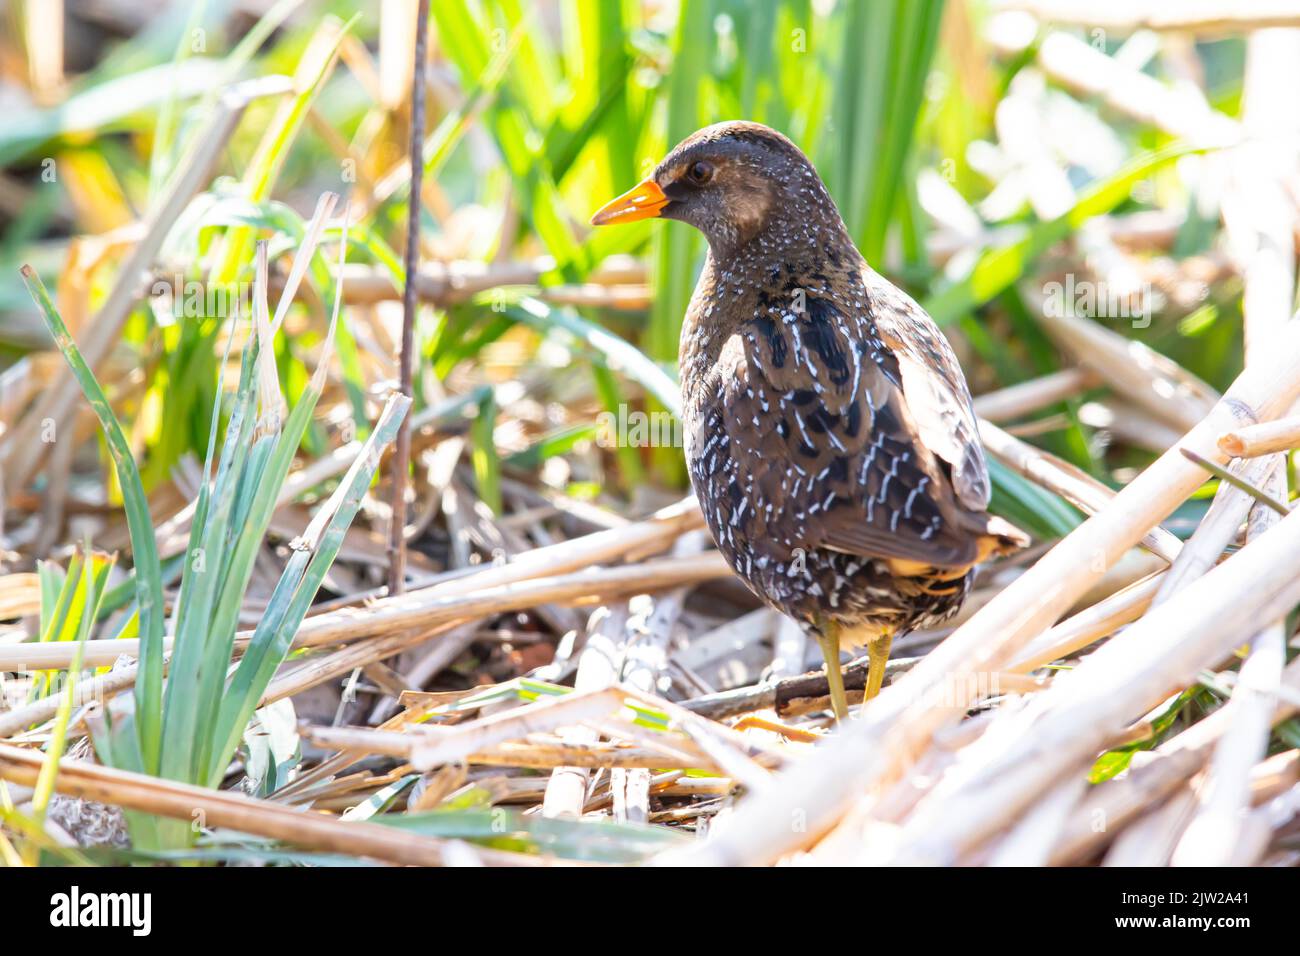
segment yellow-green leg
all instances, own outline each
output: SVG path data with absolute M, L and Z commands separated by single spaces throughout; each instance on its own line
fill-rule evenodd
M 840 660 L 839 624 L 823 617 L 818 620 L 817 635 L 824 659 L 833 712 L 838 722 L 848 717 L 848 706 Z
M 879 692 L 883 684 L 886 666 L 890 656 L 892 641 L 892 632 L 885 632 L 868 642 L 868 649 L 869 667 L 864 695 L 864 703 L 874 698 Z

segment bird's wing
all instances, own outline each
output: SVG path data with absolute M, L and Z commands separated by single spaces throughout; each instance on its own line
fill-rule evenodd
M 904 398 L 923 445 L 950 466 L 953 489 L 961 503 L 971 510 L 984 511 L 990 501 L 991 486 L 968 386 L 951 346 L 933 321 L 914 300 L 868 268 L 864 276 L 876 329 L 899 365 Z
M 936 457 L 935 449 L 952 454 L 954 436 L 933 434 L 932 419 L 943 412 L 936 387 L 920 392 L 925 380 L 914 376 L 916 358 L 889 345 L 872 320 L 873 309 L 853 309 L 827 298 L 809 297 L 802 312 L 760 316 L 744 324 L 722 350 L 709 392 L 719 398 L 710 415 L 697 416 L 700 432 L 692 438 L 698 483 L 707 487 L 726 482 L 730 495 L 712 505 L 737 515 L 749 541 L 768 542 L 776 552 L 796 547 L 826 548 L 874 558 L 896 558 L 934 566 L 961 567 L 977 558 L 976 529 L 984 527 L 955 496 L 948 469 Z M 911 410 L 912 390 L 925 397 L 920 422 Z M 735 474 L 724 474 L 725 458 L 737 462 Z M 963 478 L 969 487 L 980 476 Z

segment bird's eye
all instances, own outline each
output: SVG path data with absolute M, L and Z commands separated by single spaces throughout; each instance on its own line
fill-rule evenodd
M 714 168 L 710 163 L 703 161 L 697 161 L 691 165 L 687 171 L 687 176 L 695 185 L 703 185 L 709 182 L 714 174 Z

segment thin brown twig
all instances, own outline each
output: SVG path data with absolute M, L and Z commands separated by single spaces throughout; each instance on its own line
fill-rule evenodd
M 423 173 L 422 146 L 424 137 L 425 89 L 425 70 L 427 55 L 428 0 L 420 0 L 418 6 L 412 83 L 409 146 L 411 176 L 404 269 L 406 278 L 403 291 L 403 326 L 400 359 L 400 392 L 409 398 L 413 397 L 412 377 L 413 373 L 414 329 L 418 304 L 414 277 L 418 274 L 420 227 L 420 203 Z M 406 497 L 410 460 L 410 421 L 404 421 L 398 431 L 391 467 L 392 481 L 391 523 L 388 549 L 389 563 L 389 595 L 399 595 L 405 592 L 406 545 L 405 541 Z

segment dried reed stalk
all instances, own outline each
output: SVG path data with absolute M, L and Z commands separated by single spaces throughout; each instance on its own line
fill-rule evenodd
M 1234 119 L 1212 108 L 1203 96 L 1183 88 L 1176 90 L 1136 67 L 1127 65 L 1088 44 L 1084 39 L 1062 31 L 1048 31 L 1038 46 L 1036 63 L 1048 77 L 1085 99 L 1101 99 L 1107 107 L 1144 125 L 1153 126 L 1176 138 L 1212 146 L 1234 143 L 1240 138 L 1240 126 Z M 1004 56 L 1022 53 L 1036 38 L 1032 23 L 1028 30 L 1020 29 L 1021 24 L 997 17 L 992 24 L 990 39 L 995 49 Z
M 666 589 L 729 576 L 731 572 L 720 554 L 712 552 L 693 558 L 667 558 L 638 564 L 543 578 L 456 593 L 432 594 L 420 591 L 378 601 L 368 607 L 343 609 L 305 621 L 292 645 L 296 648 L 319 646 L 419 629 L 430 629 L 490 615 L 528 609 L 542 603 L 588 603 L 614 595 Z M 27 670 L 67 668 L 73 655 L 57 645 L 26 644 L 5 649 L 0 655 L 0 669 Z M 121 656 L 139 653 L 136 640 L 91 641 L 84 654 L 85 666 L 106 666 Z M 246 648 L 252 632 L 240 632 L 234 641 L 237 651 Z M 403 648 L 422 639 L 406 633 Z M 164 646 L 170 650 L 173 642 L 168 638 Z
M 408 398 L 413 398 L 414 333 L 418 300 L 414 282 L 421 256 L 420 241 L 421 188 L 424 168 L 423 153 L 425 114 L 429 0 L 417 0 L 414 13 L 415 25 L 409 123 L 410 190 L 408 200 L 404 261 L 403 317 L 399 367 L 398 391 Z M 401 595 L 406 589 L 406 520 L 412 428 L 409 419 L 404 419 L 399 428 L 390 464 L 391 499 L 388 550 L 388 587 L 390 595 Z
M 1125 398 L 1084 402 L 1078 409 L 1078 419 L 1084 425 L 1106 433 L 1115 441 L 1160 454 L 1177 443 L 1183 432 L 1135 406 Z
M 51 694 L 8 712 L 0 713 L 0 738 L 12 737 L 28 727 L 42 723 L 54 717 L 60 705 L 61 695 Z M 92 701 L 102 701 L 112 695 L 133 687 L 136 679 L 136 669 L 133 667 L 99 675 L 88 681 L 79 681 L 75 689 L 74 706 Z
M 415 290 L 420 300 L 442 307 L 467 301 L 477 295 L 497 288 L 513 286 L 536 286 L 541 277 L 555 268 L 554 258 L 540 257 L 534 260 L 485 263 L 473 259 L 423 264 L 415 278 Z M 552 286 L 542 291 L 542 297 L 554 301 L 571 297 L 617 305 L 634 299 L 645 290 L 646 270 L 640 262 L 620 267 L 612 256 L 587 277 L 583 286 Z M 345 271 L 344 303 L 366 305 L 400 299 L 402 294 L 386 271 L 361 264 L 352 264 Z
M 0 576 L 0 619 L 13 619 L 38 614 L 41 609 L 39 574 L 23 572 Z
M 587 640 L 579 656 L 574 682 L 574 691 L 585 692 L 603 689 L 617 683 L 622 659 L 620 643 L 626 632 L 628 615 L 626 604 L 603 607 L 594 612 L 589 623 Z M 585 766 L 574 764 L 556 768 L 547 783 L 542 806 L 542 815 L 553 818 L 565 816 L 580 817 L 586 804 L 589 775 Z M 561 727 L 560 736 L 566 743 L 581 746 L 594 744 L 599 738 L 598 732 L 588 726 Z
M 1223 433 L 1218 440 L 1219 448 L 1227 455 L 1238 458 L 1251 458 L 1289 450 L 1300 447 L 1300 415 L 1244 427 Z
M 347 854 L 405 865 L 436 866 L 446 863 L 449 842 L 377 824 L 357 821 L 343 822 L 323 814 L 299 811 L 271 801 L 251 798 L 237 793 L 207 789 L 64 758 L 60 763 L 55 788 L 62 794 L 187 821 L 202 817 L 208 826 L 223 827 L 320 851 Z M 41 753 L 0 743 L 0 778 L 33 787 L 44 759 Z M 498 865 L 543 865 L 553 861 L 533 856 L 457 846 L 487 863 Z
M 1212 503 L 1195 531 L 1164 576 L 1152 604 L 1159 605 L 1206 573 L 1221 557 L 1225 549 L 1237 535 L 1239 528 L 1250 512 L 1254 499 L 1247 493 L 1227 482 L 1221 482 Z M 1262 486 L 1268 482 L 1278 463 L 1274 458 L 1242 463 L 1237 476 L 1251 485 Z
M 1008 669 L 1014 672 L 1027 672 L 1068 656 L 1113 633 L 1120 627 L 1138 619 L 1149 607 L 1164 577 L 1163 572 L 1146 577 L 1049 628 L 1023 648 Z
M 1243 262 L 1244 280 L 1245 355 L 1247 363 L 1258 361 L 1271 333 L 1288 321 L 1296 284 L 1295 231 L 1300 219 L 1286 192 L 1297 165 L 1296 139 L 1300 126 L 1290 91 L 1300 85 L 1300 29 L 1256 32 L 1248 38 L 1243 98 L 1243 123 L 1252 140 L 1231 156 L 1232 174 L 1223 209 L 1230 251 Z M 1242 844 L 1251 803 L 1251 772 L 1265 758 L 1269 746 L 1272 716 L 1286 663 L 1288 634 L 1284 619 L 1269 623 L 1253 637 L 1247 659 L 1241 666 L 1233 695 L 1225 709 L 1230 726 L 1219 742 L 1193 802 L 1191 818 L 1169 857 L 1175 865 L 1230 865 Z M 1288 497 L 1284 455 L 1270 455 L 1247 461 L 1242 467 L 1257 474 L 1254 483 L 1284 503 Z M 1232 488 L 1253 507 L 1247 532 L 1248 541 L 1265 534 L 1279 519 L 1277 513 Z
M 1270 796 L 1265 804 L 1248 812 L 1241 830 L 1241 835 L 1228 857 L 1230 866 L 1251 866 L 1260 864 L 1280 829 L 1291 826 L 1300 814 L 1300 787 L 1295 770 L 1295 751 L 1285 754 L 1279 754 L 1257 766 L 1252 775 L 1252 784 L 1276 776 L 1290 776 L 1290 785 L 1285 791 Z M 1288 757 L 1291 764 L 1289 771 L 1275 772 L 1274 765 L 1285 763 Z M 1267 789 L 1270 783 L 1263 783 L 1256 791 Z
M 1092 320 L 1044 308 L 1039 319 L 1045 330 L 1083 365 L 1091 369 L 1118 393 L 1125 396 L 1157 417 L 1184 430 L 1190 429 L 1208 415 L 1218 397 L 1214 390 L 1170 359 L 1137 341 L 1125 337 Z
M 1096 26 L 1123 32 L 1146 30 L 1189 32 L 1199 34 L 1240 33 L 1272 27 L 1300 25 L 1300 12 L 1290 0 L 1188 0 L 1175 4 L 1158 0 L 1002 0 L 1002 9 L 1025 11 L 1044 21 L 1085 26 Z
M 1076 863 L 1092 858 L 1130 821 L 1183 785 L 1204 767 L 1216 744 L 1227 732 L 1233 721 L 1232 715 L 1221 708 L 1159 746 L 1125 775 L 1089 789 L 1068 818 L 1049 862 L 1058 865 Z M 1293 692 L 1300 691 L 1300 660 L 1286 667 L 1281 685 Z M 1293 715 L 1297 709 L 1295 704 L 1280 700 L 1274 706 L 1270 720 L 1274 725 Z M 1096 827 L 1097 820 L 1105 824 L 1100 830 Z
M 258 705 L 262 707 L 274 702 L 297 694 L 340 676 L 390 658 L 413 646 L 442 637 L 465 626 L 463 621 L 454 620 L 429 629 L 406 630 L 386 637 L 356 642 L 326 654 L 310 657 L 300 665 L 278 674 L 268 685 Z
M 294 647 L 318 646 L 414 628 L 428 628 L 462 618 L 531 607 L 535 603 L 592 600 L 612 594 L 666 588 L 730 575 L 730 571 L 715 551 L 690 559 L 672 559 L 569 574 L 565 571 L 613 560 L 628 554 L 658 550 L 683 532 L 700 526 L 703 520 L 692 498 L 645 521 L 526 552 L 515 561 L 356 608 L 344 608 L 306 619 L 295 637 Z M 73 658 L 69 649 L 58 645 L 27 644 L 0 649 L 0 670 L 65 669 Z M 119 655 L 139 653 L 135 640 L 90 643 L 86 649 L 86 666 L 110 665 Z M 253 635 L 248 630 L 236 636 L 236 648 L 244 648 Z
M 628 602 L 629 618 L 620 649 L 622 659 L 619 681 L 648 694 L 653 694 L 667 665 L 674 627 L 684 605 L 687 590 L 679 588 L 659 596 L 639 595 Z M 647 769 L 616 768 L 611 774 L 610 785 L 613 794 L 614 819 L 621 822 L 645 823 L 649 818 L 650 775 Z M 675 543 L 672 552 L 674 556 L 697 554 L 704 548 L 707 538 L 702 530 L 682 535 Z M 720 761 L 718 766 L 727 774 L 726 755 L 709 755 Z M 706 744 L 696 740 L 697 749 L 709 753 Z
M 1100 378 L 1091 369 L 1075 366 L 976 397 L 973 402 L 977 415 L 989 422 L 1003 422 L 1029 415 L 1046 407 L 1076 396 L 1100 383 Z
M 1093 757 L 1128 722 L 1195 678 L 1200 669 L 1213 663 L 1253 631 L 1257 620 L 1271 620 L 1300 602 L 1300 580 L 1292 571 L 1300 555 L 1300 514 L 1280 521 L 1276 528 L 1206 574 L 1196 588 L 1187 589 L 1153 610 L 1057 681 L 1020 714 L 1014 715 L 971 747 L 961 767 L 938 785 L 903 826 L 894 860 L 953 860 L 1010 822 L 1043 791 Z M 962 805 L 960 819 L 947 808 Z

